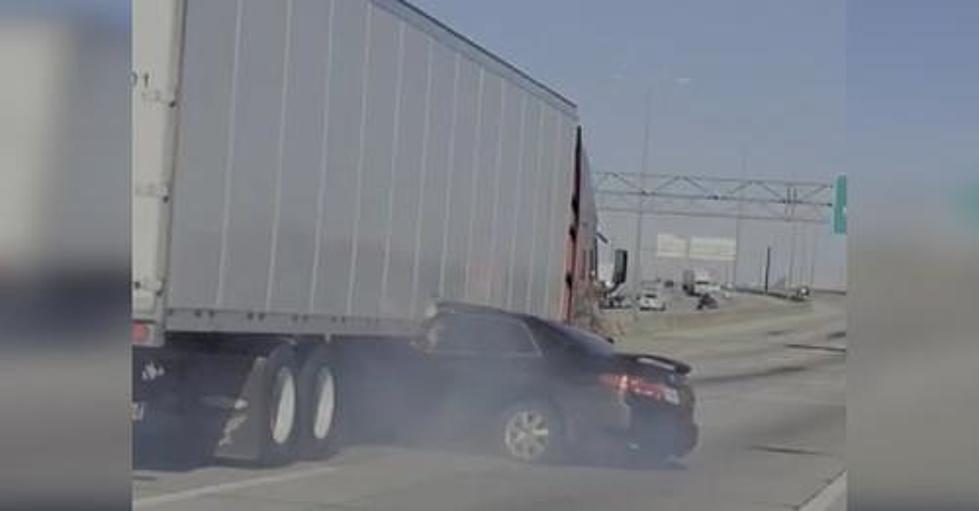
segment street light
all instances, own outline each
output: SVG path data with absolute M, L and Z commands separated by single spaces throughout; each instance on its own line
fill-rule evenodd
M 633 301 L 633 315 L 637 320 L 639 313 L 639 307 L 638 300 L 641 289 L 642 271 L 642 244 L 644 225 L 644 208 L 646 196 L 645 183 L 645 177 L 649 172 L 649 162 L 650 150 L 649 143 L 651 127 L 652 101 L 654 87 L 651 83 L 646 89 L 644 109 L 644 132 L 642 150 L 641 176 L 639 180 L 640 192 L 638 196 L 638 209 L 636 225 L 635 244 L 634 250 L 635 260 L 633 264 L 634 272 L 631 289 L 631 293 Z M 687 77 L 673 78 L 673 85 L 688 85 L 692 80 Z
M 634 269 L 634 275 L 632 281 L 631 292 L 634 318 L 638 318 L 639 312 L 639 298 L 642 275 L 642 246 L 645 193 L 645 179 L 641 177 L 639 181 L 640 191 L 638 202 L 634 252 L 635 256 Z M 646 175 L 648 171 L 649 145 L 652 101 L 652 86 L 647 88 L 644 107 L 644 132 L 642 153 L 641 174 Z

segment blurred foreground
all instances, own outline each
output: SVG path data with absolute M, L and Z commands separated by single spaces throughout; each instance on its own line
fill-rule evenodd
M 0 0 L 0 63 L 7 72 L 0 84 L 0 388 L 0 459 L 0 509 L 125 509 L 130 496 L 124 481 L 129 468 L 128 384 L 128 294 L 129 252 L 128 165 L 129 147 L 127 85 L 129 47 L 128 2 L 62 2 L 50 0 L 23 2 Z

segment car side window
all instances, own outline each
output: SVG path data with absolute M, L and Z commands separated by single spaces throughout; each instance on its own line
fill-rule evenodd
M 426 338 L 429 350 L 435 352 L 468 352 L 476 349 L 476 340 L 472 333 L 472 329 L 466 320 L 455 314 L 445 314 L 434 319 L 426 333 Z
M 464 313 L 450 313 L 435 319 L 427 334 L 430 350 L 437 353 L 482 355 L 487 356 L 531 356 L 540 353 L 531 336 L 529 329 L 517 320 Z

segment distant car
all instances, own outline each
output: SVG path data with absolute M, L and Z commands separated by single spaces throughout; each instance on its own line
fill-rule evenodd
M 800 302 L 808 300 L 811 294 L 810 289 L 806 286 L 801 286 L 792 290 L 789 296 L 791 300 Z
M 649 311 L 666 311 L 666 302 L 655 293 L 644 293 L 639 299 L 638 304 L 640 310 Z
M 617 353 L 609 340 L 566 325 L 530 316 L 465 305 L 443 306 L 409 342 L 382 339 L 335 343 L 343 368 L 340 407 L 345 410 L 350 430 L 387 424 L 394 432 L 447 430 L 456 434 L 482 432 L 503 455 L 526 463 L 560 459 L 580 447 L 583 453 L 646 453 L 658 459 L 684 456 L 697 445 L 699 428 L 694 420 L 695 394 L 686 379 L 691 367 L 681 362 L 653 355 Z
M 718 294 L 720 294 L 722 298 L 726 300 L 730 300 L 733 296 L 735 289 L 734 284 L 729 282 L 725 282 L 718 287 Z
M 711 310 L 718 309 L 719 305 L 716 299 L 709 293 L 706 293 L 699 296 L 697 305 L 696 310 Z
M 608 309 L 619 309 L 627 307 L 628 303 L 626 297 L 622 295 L 612 295 L 605 298 L 604 307 Z

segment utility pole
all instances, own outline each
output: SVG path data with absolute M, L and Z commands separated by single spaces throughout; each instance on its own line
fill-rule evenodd
M 818 255 L 818 249 L 819 229 L 813 229 L 812 248 L 811 258 L 810 265 L 810 270 L 809 287 L 814 288 L 816 269 L 816 262 Z
M 638 298 L 640 291 L 640 282 L 642 278 L 642 241 L 644 196 L 640 195 L 638 198 L 638 207 L 636 225 L 634 253 L 633 274 L 632 283 L 630 287 L 633 310 L 634 316 L 638 317 L 639 308 L 638 307 Z
M 635 242 L 635 261 L 633 265 L 635 269 L 632 287 L 633 315 L 637 320 L 639 315 L 639 302 L 638 298 L 641 290 L 642 270 L 642 248 L 644 211 L 645 203 L 645 183 L 643 177 L 640 177 L 640 186 L 644 191 L 638 195 L 638 203 Z M 649 143 L 651 124 L 652 87 L 648 87 L 646 94 L 644 112 L 644 132 L 642 152 L 642 171 L 643 176 L 648 173 L 649 161 Z
M 792 224 L 791 230 L 790 249 L 789 272 L 788 270 L 787 286 L 790 290 L 794 286 L 795 278 L 797 234 L 797 224 Z
M 743 202 L 739 199 L 743 199 L 743 191 L 739 191 L 738 196 L 739 200 L 738 204 L 738 215 L 736 219 L 735 248 L 734 260 L 733 264 L 731 280 L 733 285 L 737 287 L 738 273 L 738 267 L 740 258 L 741 246 L 742 223 L 743 209 Z M 746 178 L 747 171 L 746 170 L 746 148 L 742 147 L 741 156 L 741 162 L 742 178 Z
M 811 255 L 810 250 L 810 237 L 806 229 L 802 229 L 800 232 L 800 251 L 797 275 L 797 281 L 799 285 L 808 285 L 808 281 Z
M 764 291 L 767 296 L 769 289 L 771 259 L 772 247 L 769 245 L 766 250 L 765 264 L 764 277 Z
M 798 241 L 798 225 L 792 222 L 791 229 L 789 263 L 789 267 L 786 285 L 789 290 L 795 285 L 796 269 L 796 252 Z M 791 212 L 795 211 L 795 203 L 799 197 L 796 189 L 791 187 L 787 189 L 788 197 L 788 203 L 787 210 Z

